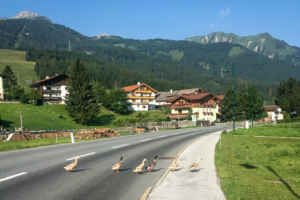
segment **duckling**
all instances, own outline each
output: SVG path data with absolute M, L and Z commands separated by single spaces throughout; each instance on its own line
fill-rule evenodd
M 174 170 L 177 172 L 176 166 L 177 168 L 179 166 L 179 162 L 183 159 L 179 159 L 177 163 L 172 164 L 169 168 L 170 170 L 171 168 L 171 172 Z
M 118 170 L 122 165 L 122 160 L 126 158 L 122 157 L 120 158 L 120 162 L 119 162 L 112 167 L 112 170 L 116 170 L 116 172 L 120 172 Z
M 75 162 L 74 162 L 70 164 L 63 168 L 65 169 L 70 172 L 69 173 L 71 172 L 69 171 L 75 171 L 73 170 L 77 165 L 77 159 L 79 159 L 81 158 L 77 156 L 75 159 Z
M 191 170 L 191 172 L 195 172 L 194 171 L 198 165 L 199 163 L 200 158 L 202 160 L 203 160 L 200 156 L 197 161 L 198 162 L 196 162 L 189 167 L 189 170 Z
M 154 162 L 149 165 L 150 166 L 145 167 L 145 169 L 149 170 L 150 173 L 153 173 L 151 171 L 156 165 L 156 159 L 160 157 L 156 156 L 154 158 Z
M 132 171 L 136 173 L 136 175 L 138 175 L 137 172 L 142 172 L 144 175 L 144 171 L 143 173 L 142 169 L 144 166 L 144 162 L 148 160 L 146 159 L 144 159 L 142 163 L 142 165 L 141 163 L 138 167 L 137 166 L 135 170 Z

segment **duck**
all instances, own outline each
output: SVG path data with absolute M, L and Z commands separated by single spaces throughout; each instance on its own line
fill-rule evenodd
M 189 170 L 191 170 L 191 172 L 195 172 L 193 171 L 197 169 L 196 168 L 198 165 L 200 160 L 203 160 L 200 156 L 197 161 L 189 167 Z
M 70 174 L 70 171 L 75 171 L 73 170 L 77 165 L 77 159 L 81 159 L 81 158 L 77 156 L 78 157 L 76 157 L 74 162 L 64 167 L 65 170 L 66 168 L 67 172 L 68 170 Z
M 120 162 L 116 163 L 112 168 L 112 170 L 116 170 L 116 172 L 120 172 L 118 170 L 122 165 L 122 160 L 126 158 L 122 157 L 120 158 Z
M 146 159 L 144 159 L 142 163 L 142 165 L 141 163 L 138 167 L 137 166 L 135 170 L 132 171 L 136 173 L 136 175 L 138 175 L 137 172 L 142 172 L 144 175 L 144 171 L 143 173 L 142 169 L 144 166 L 144 162 L 148 160 Z
M 149 170 L 150 173 L 153 173 L 151 171 L 156 165 L 156 159 L 160 157 L 156 156 L 154 158 L 154 162 L 149 165 L 146 167 L 144 168 L 148 170 Z
M 180 166 L 179 165 L 179 162 L 183 159 L 179 159 L 177 163 L 172 164 L 169 168 L 171 171 L 172 173 L 173 170 L 177 171 L 176 167 Z

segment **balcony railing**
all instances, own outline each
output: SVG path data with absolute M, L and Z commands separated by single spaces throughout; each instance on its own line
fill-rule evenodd
M 61 93 L 61 90 L 42 90 L 43 93 Z
M 54 97 L 44 96 L 44 99 L 47 100 L 62 100 L 62 97 Z
M 146 93 L 150 94 L 154 92 L 147 90 L 148 91 L 136 90 L 133 92 L 138 93 Z
M 145 101 L 141 102 L 130 102 L 130 104 L 135 105 L 147 105 L 151 103 L 153 102 L 147 102 L 149 101 L 145 102 L 147 101 L 143 102 Z
M 179 109 L 192 108 L 192 104 L 174 104 L 169 108 L 174 109 Z
M 131 96 L 126 96 L 130 99 L 155 99 L 155 97 L 153 96 L 139 96 L 129 95 Z

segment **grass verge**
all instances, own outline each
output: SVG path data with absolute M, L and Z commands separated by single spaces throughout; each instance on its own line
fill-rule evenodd
M 299 199 L 300 197 L 300 170 L 299 166 L 300 160 L 300 139 L 280 138 L 272 138 L 236 137 L 232 135 L 232 131 L 226 134 L 222 133 L 222 151 L 219 150 L 219 141 L 217 144 L 215 150 L 215 162 L 218 176 L 221 178 L 221 187 L 227 199 Z M 253 135 L 257 134 L 261 135 L 263 131 L 264 133 L 271 134 L 267 131 L 266 133 L 266 127 L 261 126 L 259 127 L 254 127 L 249 130 L 243 130 L 237 129 L 235 135 L 238 131 L 242 131 L 239 133 L 249 134 L 249 131 L 253 130 Z M 279 124 L 275 126 L 269 126 L 273 133 L 282 136 L 290 135 L 289 133 L 285 134 L 280 133 L 281 128 Z M 292 132 L 296 131 L 291 128 Z

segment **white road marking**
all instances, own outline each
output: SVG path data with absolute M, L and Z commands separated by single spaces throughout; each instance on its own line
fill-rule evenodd
M 95 152 L 91 152 L 93 153 L 90 153 L 78 156 L 78 157 L 82 157 L 90 155 L 95 154 Z M 72 157 L 74 158 L 65 159 L 68 160 L 72 160 L 76 158 L 77 157 Z
M 111 148 L 117 148 L 122 147 L 130 144 L 123 144 L 125 145 L 116 146 Z
M 141 142 L 146 141 L 153 140 L 151 139 L 147 139 L 145 140 L 141 140 Z
M 14 178 L 22 175 L 27 174 L 27 172 L 24 172 L 11 176 L 8 177 L 3 179 L 0 179 L 0 182 Z
M 166 137 L 169 135 L 165 135 L 163 136 L 159 136 L 159 138 Z

